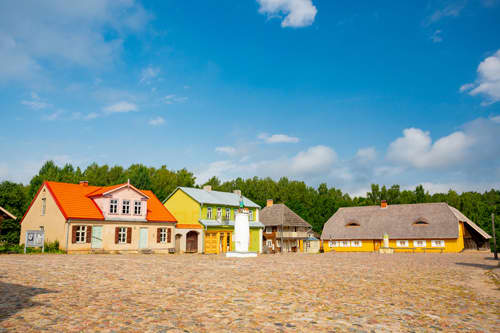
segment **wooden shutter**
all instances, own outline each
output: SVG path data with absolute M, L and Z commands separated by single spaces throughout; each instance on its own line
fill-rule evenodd
M 72 243 L 76 243 L 76 234 L 77 226 L 72 226 Z
M 119 242 L 119 229 L 121 228 L 117 227 L 115 229 L 115 244 L 118 244 Z
M 157 228 L 157 243 L 160 243 L 161 241 L 161 228 Z
M 86 243 L 91 243 L 92 227 L 93 226 L 87 226 L 86 229 Z
M 171 241 L 171 228 L 168 228 L 167 231 L 167 242 L 170 243 Z
M 129 227 L 127 229 L 127 243 L 130 244 L 131 242 L 132 229 L 133 228 Z

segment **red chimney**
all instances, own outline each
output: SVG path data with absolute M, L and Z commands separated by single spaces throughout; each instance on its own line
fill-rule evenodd
M 382 200 L 380 206 L 382 208 L 387 208 L 388 205 L 386 200 Z
M 88 186 L 88 181 L 81 181 L 78 183 L 82 186 Z

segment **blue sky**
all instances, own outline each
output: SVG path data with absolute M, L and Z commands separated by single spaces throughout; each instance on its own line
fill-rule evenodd
M 124 165 L 135 163 L 193 170 L 201 183 L 213 174 L 224 180 L 236 177 L 264 176 L 297 178 L 315 186 L 322 181 L 354 194 L 364 194 L 371 183 L 394 184 L 407 188 L 423 183 L 430 192 L 447 191 L 450 186 L 460 191 L 500 188 L 500 1 L 371 1 L 351 3 L 321 0 L 105 1 L 66 2 L 62 1 L 0 2 L 0 142 L 0 179 L 27 182 L 48 158 L 59 164 L 69 163 L 83 167 L 93 162 Z

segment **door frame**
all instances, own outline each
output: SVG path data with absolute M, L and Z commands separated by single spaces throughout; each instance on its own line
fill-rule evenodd
M 149 246 L 148 240 L 149 228 L 145 227 L 140 227 L 139 234 L 139 243 L 138 245 L 139 249 L 147 249 L 149 248 L 148 244 Z M 145 245 L 146 246 L 142 247 L 141 246 L 143 235 L 143 230 L 145 230 L 146 231 L 144 235 L 145 235 Z
M 103 227 L 102 225 L 98 225 L 96 226 L 92 226 L 91 237 L 91 248 L 92 250 L 96 249 L 102 249 L 103 247 Z M 93 243 L 94 238 L 99 239 L 100 241 L 100 247 L 94 247 L 94 241 Z M 96 228 L 99 228 L 100 230 L 100 238 L 96 237 L 95 234 Z

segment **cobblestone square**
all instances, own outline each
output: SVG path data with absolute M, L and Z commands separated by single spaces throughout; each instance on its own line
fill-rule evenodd
M 371 253 L 329 253 L 313 254 L 262 255 L 256 258 L 237 259 L 211 255 L 0 255 L 0 331 L 34 332 L 38 331 L 61 332 L 279 332 L 330 332 L 338 331 L 361 332 L 387 332 L 391 331 L 416 332 L 445 331 L 500 332 L 500 294 L 498 282 L 494 282 L 499 269 L 492 270 L 497 264 L 489 253 L 437 254 L 402 254 L 386 255 Z

